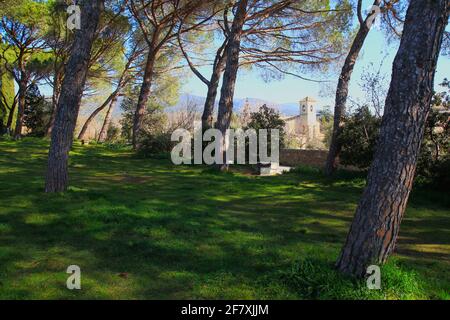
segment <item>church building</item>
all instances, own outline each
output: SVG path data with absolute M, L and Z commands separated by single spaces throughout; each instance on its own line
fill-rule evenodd
M 316 101 L 310 97 L 307 97 L 300 101 L 299 115 L 294 116 L 282 119 L 286 122 L 286 134 L 291 138 L 296 140 L 299 147 L 303 148 L 309 145 L 319 146 L 323 144 L 324 135 L 321 131 L 320 121 L 318 121 L 317 112 L 317 101 Z

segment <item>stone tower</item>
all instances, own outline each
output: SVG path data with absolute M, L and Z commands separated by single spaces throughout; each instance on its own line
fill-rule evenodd
M 300 101 L 300 115 L 305 117 L 306 122 L 308 126 L 314 126 L 317 124 L 316 113 L 316 102 L 318 102 L 310 97 L 307 97 Z
M 318 102 L 310 97 L 307 97 L 300 101 L 300 116 L 302 124 L 302 130 L 307 137 L 308 140 L 312 140 L 317 139 L 320 134 L 320 126 L 317 120 L 316 111 L 316 103 Z

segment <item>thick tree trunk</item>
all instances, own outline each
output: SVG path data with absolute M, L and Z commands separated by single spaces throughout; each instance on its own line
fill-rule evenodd
M 325 168 L 325 174 L 330 175 L 337 169 L 337 161 L 341 147 L 339 141 L 339 137 L 342 130 L 342 121 L 345 114 L 346 104 L 348 96 L 349 84 L 353 70 L 366 38 L 370 30 L 370 26 L 367 23 L 373 13 L 371 13 L 361 25 L 348 53 L 339 78 L 336 92 L 334 114 L 334 122 L 332 136 Z M 381 0 L 374 1 L 374 5 L 379 6 L 381 2 Z
M 18 111 L 16 120 L 16 124 L 14 132 L 14 138 L 19 140 L 22 134 L 23 123 L 25 111 L 26 95 L 27 85 L 27 81 L 25 80 L 21 80 L 19 84 L 18 103 Z
M 337 267 L 342 272 L 360 277 L 364 276 L 369 265 L 384 263 L 395 248 L 397 238 L 401 221 L 403 217 L 413 182 L 417 161 L 426 121 L 430 109 L 435 71 L 450 8 L 450 0 L 412 0 L 408 9 L 401 43 L 393 65 L 392 79 L 386 102 L 379 140 L 372 165 L 369 171 L 367 185 L 359 204 L 345 244 L 337 263 Z
M 62 85 L 61 94 L 58 103 L 58 109 L 52 134 L 51 143 L 49 153 L 45 190 L 47 192 L 61 192 L 67 190 L 68 180 L 68 159 L 73 140 L 74 131 L 76 123 L 81 99 L 86 79 L 91 52 L 91 50 L 99 20 L 100 14 L 104 7 L 104 0 L 83 0 L 81 3 L 81 30 L 75 31 L 75 36 L 73 45 L 71 49 L 71 54 L 65 70 L 65 77 Z
M 105 142 L 107 137 L 108 130 L 110 126 L 113 112 L 115 108 L 115 106 L 117 102 L 117 98 L 118 96 L 116 95 L 111 102 L 106 114 L 100 133 L 98 138 L 98 142 Z
M 92 113 L 85 122 L 78 136 L 78 140 L 84 140 L 86 137 L 87 130 L 88 130 L 90 125 L 97 115 L 109 105 L 111 101 L 115 99 L 117 97 L 118 91 L 116 91 L 109 95 L 108 97 L 101 106 L 94 110 Z
M 229 41 L 226 48 L 227 52 L 226 66 L 223 77 L 223 81 L 221 91 L 221 95 L 219 103 L 218 118 L 216 126 L 221 132 L 224 138 L 225 138 L 226 131 L 230 126 L 233 107 L 233 101 L 235 86 L 239 64 L 239 56 L 240 52 L 241 36 L 247 13 L 248 0 L 240 0 L 237 9 L 229 36 Z M 223 165 L 219 165 L 221 170 L 226 170 L 228 166 L 226 160 L 225 139 L 222 143 L 222 149 Z
M 150 48 L 148 53 L 147 60 L 145 67 L 143 82 L 141 88 L 140 92 L 137 106 L 135 112 L 133 126 L 133 133 L 132 140 L 133 148 L 136 149 L 138 148 L 139 136 L 143 120 L 146 110 L 147 103 L 149 98 L 151 88 L 154 72 L 154 68 L 156 60 L 156 53 L 154 49 Z

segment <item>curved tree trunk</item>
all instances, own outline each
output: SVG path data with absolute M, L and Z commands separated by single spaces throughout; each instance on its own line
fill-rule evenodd
M 118 91 L 115 91 L 109 96 L 108 97 L 103 104 L 92 112 L 92 113 L 85 122 L 78 136 L 78 140 L 83 140 L 86 138 L 86 134 L 88 129 L 90 125 L 97 115 L 109 105 L 111 101 L 117 97 Z
M 339 137 L 342 130 L 342 120 L 345 113 L 347 98 L 348 98 L 349 84 L 353 70 L 366 38 L 370 30 L 370 27 L 367 22 L 373 13 L 367 17 L 365 21 L 361 24 L 357 34 L 352 44 L 349 52 L 347 56 L 340 75 L 337 87 L 335 101 L 333 131 L 325 168 L 325 174 L 330 175 L 337 169 L 337 161 L 341 147 L 339 141 Z M 381 2 L 381 0 L 374 1 L 374 5 L 378 6 Z
M 450 9 L 450 0 L 412 0 L 407 12 L 401 43 L 393 65 L 392 79 L 386 101 L 379 140 L 372 165 L 369 171 L 366 187 L 359 204 L 345 244 L 337 263 L 337 268 L 344 273 L 361 277 L 365 275 L 367 267 L 372 264 L 384 263 L 395 248 L 397 237 L 412 186 L 418 157 L 426 123 L 431 104 L 436 66 Z
M 117 94 L 112 100 L 106 114 L 100 133 L 98 138 L 98 142 L 105 142 L 107 137 L 108 129 L 109 129 L 112 117 L 113 111 L 117 102 Z
M 137 106 L 135 112 L 133 124 L 133 131 L 132 140 L 133 148 L 137 150 L 138 146 L 139 136 L 142 125 L 143 119 L 146 111 L 146 107 L 149 97 L 153 78 L 154 72 L 154 68 L 156 60 L 156 52 L 150 47 L 145 68 L 143 81 L 140 92 Z
M 199 71 L 191 61 L 188 55 L 184 49 L 181 40 L 178 35 L 178 40 L 181 51 L 185 58 L 189 66 L 192 71 L 208 88 L 203 110 L 202 117 L 202 127 L 203 131 L 213 127 L 213 116 L 217 91 L 222 73 L 223 73 L 226 61 L 227 54 L 227 50 L 226 50 L 228 39 L 226 38 L 222 45 L 217 51 L 213 65 L 213 69 L 212 74 L 210 80 L 207 80 Z M 228 12 L 227 10 L 224 12 Z
M 47 192 L 61 192 L 66 190 L 68 185 L 68 159 L 73 140 L 74 131 L 76 123 L 81 99 L 86 80 L 91 50 L 99 20 L 100 13 L 104 7 L 104 0 L 83 0 L 81 3 L 81 30 L 75 31 L 75 35 L 74 42 L 71 49 L 71 54 L 66 67 L 64 80 L 62 86 L 60 98 L 58 102 L 58 109 L 53 130 L 49 153 L 45 190 Z
M 223 69 L 225 64 L 226 58 L 222 58 L 219 66 L 214 70 L 209 84 L 203 112 L 202 117 L 202 126 L 204 130 L 209 129 L 207 128 L 212 128 L 213 124 L 213 117 L 214 109 L 220 78 L 223 72 Z
M 214 84 L 210 84 L 208 87 L 206 98 L 202 115 L 202 128 L 204 131 L 208 129 L 213 127 L 213 119 L 214 107 L 217 94 L 217 91 L 219 83 Z
M 16 124 L 14 132 L 14 138 L 16 139 L 20 139 L 22 132 L 24 118 L 25 110 L 26 97 L 27 81 L 23 79 L 22 79 L 19 84 L 18 103 L 18 111 L 16 120 Z
M 208 89 L 203 111 L 202 118 L 202 125 L 203 131 L 213 127 L 213 116 L 215 104 L 220 78 L 222 76 L 227 58 L 226 42 L 224 42 L 223 46 L 219 49 L 216 56 L 216 60 L 210 80 L 208 84 Z
M 115 103 L 120 92 L 123 87 L 128 83 L 130 79 L 128 76 L 128 72 L 133 61 L 137 58 L 136 51 L 136 46 L 133 53 L 129 58 L 126 64 L 118 81 L 116 89 L 110 94 L 103 104 L 92 113 L 86 121 L 81 130 L 78 137 L 79 140 L 84 140 L 88 128 L 93 120 L 98 114 L 100 112 L 104 109 L 109 105 L 110 105 L 109 109 L 108 107 L 107 118 L 109 113 L 110 115 L 111 106 Z M 109 126 L 109 123 L 106 125 Z
M 229 41 L 226 48 L 227 52 L 226 66 L 224 72 L 218 114 L 217 127 L 221 132 L 224 140 L 226 131 L 230 126 L 233 107 L 233 101 L 235 86 L 239 64 L 239 56 L 240 52 L 241 36 L 247 13 L 248 0 L 240 0 L 237 9 L 229 37 Z M 228 166 L 226 162 L 225 142 L 223 139 L 222 144 L 222 152 L 223 164 L 219 166 L 221 170 L 226 170 Z
M 10 133 L 13 131 L 11 130 L 13 122 L 14 116 L 16 109 L 17 102 L 17 98 L 15 96 L 15 100 L 13 103 L 9 112 L 6 127 L 7 131 Z

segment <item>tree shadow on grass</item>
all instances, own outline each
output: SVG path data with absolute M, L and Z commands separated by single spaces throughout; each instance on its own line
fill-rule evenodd
M 25 157 L 22 152 L 8 152 L 8 161 L 0 161 L 0 178 L 4 181 L 0 206 L 0 265 L 3 297 L 56 298 L 292 298 L 300 297 L 283 286 L 278 275 L 278 271 L 289 269 L 295 260 L 309 251 L 335 257 L 344 241 L 361 190 L 361 183 L 350 180 L 325 182 L 322 177 L 292 174 L 266 178 L 231 174 L 212 174 L 199 167 L 172 166 L 167 161 L 134 159 L 126 152 L 117 154 L 99 147 L 80 148 L 76 146 L 70 169 L 71 187 L 67 193 L 54 195 L 42 193 L 45 152 L 26 143 L 25 151 L 35 157 Z M 423 214 L 423 207 L 414 207 L 412 218 L 421 220 L 413 227 L 407 218 L 400 234 L 430 242 L 441 237 L 442 228 L 436 233 L 436 226 L 449 225 L 449 221 L 441 216 Z M 84 290 L 77 293 L 65 290 L 65 269 L 70 263 L 82 266 Z M 420 264 L 421 258 L 408 251 L 406 255 Z

